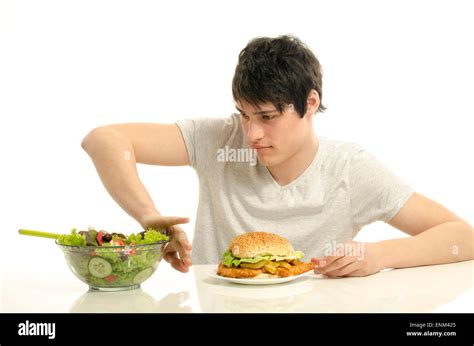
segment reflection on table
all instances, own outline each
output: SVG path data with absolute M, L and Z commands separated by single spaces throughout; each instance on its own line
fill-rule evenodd
M 185 304 L 189 298 L 189 292 L 185 291 L 177 293 L 170 293 L 162 299 L 158 301 L 151 295 L 139 288 L 134 290 L 115 292 L 102 292 L 94 290 L 89 290 L 79 297 L 70 308 L 70 312 L 76 313 L 95 312 L 118 313 L 122 312 L 143 313 L 153 313 L 158 312 L 163 313 L 174 312 L 191 312 L 191 308 Z

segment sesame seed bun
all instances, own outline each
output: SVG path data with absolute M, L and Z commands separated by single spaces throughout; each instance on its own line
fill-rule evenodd
M 265 232 L 249 232 L 235 237 L 231 242 L 228 249 L 235 257 L 242 258 L 250 258 L 258 256 L 270 255 L 287 256 L 293 253 L 294 249 L 288 240 L 276 234 Z

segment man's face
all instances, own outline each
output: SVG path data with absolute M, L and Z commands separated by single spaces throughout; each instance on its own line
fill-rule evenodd
M 259 107 L 255 107 L 244 101 L 236 101 L 236 108 L 241 114 L 240 119 L 244 135 L 250 148 L 256 149 L 259 161 L 263 166 L 272 167 L 283 163 L 298 153 L 305 144 L 310 140 L 312 132 L 312 118 L 308 113 L 305 117 L 301 118 L 292 105 L 286 106 L 281 114 L 272 103 L 262 103 Z

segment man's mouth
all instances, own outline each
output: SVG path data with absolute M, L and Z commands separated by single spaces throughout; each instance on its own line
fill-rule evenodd
M 267 151 L 273 147 L 270 146 L 252 146 L 253 149 L 255 149 L 257 154 L 261 154 L 266 152 Z
M 271 148 L 271 146 L 255 145 L 250 146 L 254 149 L 259 150 L 269 148 Z

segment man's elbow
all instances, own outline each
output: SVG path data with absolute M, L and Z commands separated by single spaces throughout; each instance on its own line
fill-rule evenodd
M 103 126 L 92 129 L 83 139 L 82 138 L 81 145 L 82 149 L 87 152 L 90 150 L 92 143 L 96 142 L 101 139 L 105 138 L 110 130 L 107 126 Z

